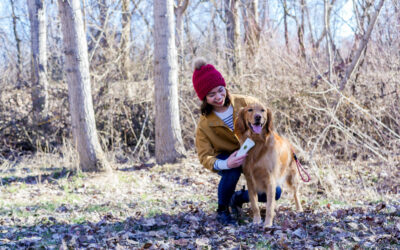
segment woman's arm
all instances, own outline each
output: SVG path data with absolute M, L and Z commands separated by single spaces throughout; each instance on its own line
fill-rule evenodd
M 214 168 L 214 164 L 217 159 L 216 157 L 216 153 L 208 137 L 207 136 L 201 129 L 197 128 L 196 133 L 196 140 L 195 142 L 196 148 L 200 163 L 206 168 L 212 171 L 217 172 Z
M 219 170 L 223 170 L 240 167 L 243 164 L 247 154 L 237 157 L 236 155 L 238 151 L 233 152 L 224 162 L 220 162 L 217 164 L 221 167 L 222 166 L 227 166 L 220 169 L 215 169 L 215 164 L 217 160 L 216 153 L 213 147 L 208 138 L 200 128 L 196 132 L 196 147 L 200 163 L 205 167 L 210 170 L 215 172 Z

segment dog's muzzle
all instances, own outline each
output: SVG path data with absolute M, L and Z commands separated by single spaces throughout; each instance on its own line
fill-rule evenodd
M 257 123 L 257 121 L 253 124 L 249 123 L 249 127 L 251 128 L 253 132 L 257 134 L 261 134 L 262 129 L 263 125 L 259 120 Z

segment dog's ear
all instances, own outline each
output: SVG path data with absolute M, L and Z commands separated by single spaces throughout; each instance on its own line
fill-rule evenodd
M 238 114 L 238 115 L 235 120 L 234 125 L 234 132 L 236 136 L 240 139 L 243 135 L 247 129 L 247 126 L 244 115 L 245 115 L 245 109 L 243 108 L 241 108 Z
M 267 121 L 265 125 L 265 129 L 267 134 L 272 132 L 273 130 L 273 120 L 272 113 L 270 109 L 267 109 Z

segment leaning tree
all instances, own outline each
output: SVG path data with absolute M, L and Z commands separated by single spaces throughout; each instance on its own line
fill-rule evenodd
M 62 26 L 63 40 L 65 59 L 65 70 L 67 73 L 68 90 L 70 109 L 72 121 L 72 128 L 74 143 L 78 152 L 81 171 L 100 171 L 111 170 L 110 166 L 108 165 L 98 139 L 95 123 L 95 119 L 92 100 L 88 55 L 88 50 L 81 10 L 80 0 L 58 0 L 60 17 Z

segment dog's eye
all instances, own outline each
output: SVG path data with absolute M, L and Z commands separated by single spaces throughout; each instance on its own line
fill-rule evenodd
M 261 112 L 265 112 L 265 110 L 263 109 L 261 109 Z
M 248 109 L 248 112 L 252 112 L 254 110 L 252 109 Z

